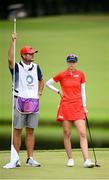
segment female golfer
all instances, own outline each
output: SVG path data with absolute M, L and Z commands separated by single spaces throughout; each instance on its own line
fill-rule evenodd
M 58 74 L 53 77 L 46 82 L 46 86 L 55 92 L 59 94 L 61 98 L 60 103 L 60 105 L 57 114 L 57 121 L 58 121 L 62 122 L 64 135 L 64 144 L 66 152 L 68 157 L 67 166 L 72 167 L 70 166 L 74 166 L 74 161 L 72 156 L 71 137 L 71 127 L 73 123 L 76 127 L 79 135 L 80 141 L 80 145 L 82 152 L 84 160 L 84 162 L 83 166 L 88 168 L 93 167 L 94 167 L 94 163 L 89 159 L 88 152 L 88 144 L 86 134 L 86 126 L 85 117 L 87 112 L 86 105 L 85 85 L 85 78 L 84 73 L 76 69 L 78 58 L 75 54 L 69 54 L 66 59 L 68 68 L 65 71 Z M 61 92 L 56 88 L 52 85 L 55 83 L 59 82 L 62 90 L 62 92 Z

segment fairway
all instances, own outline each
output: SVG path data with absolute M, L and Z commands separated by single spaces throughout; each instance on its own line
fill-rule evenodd
M 101 166 L 100 168 L 84 168 L 83 165 L 82 153 L 79 149 L 79 138 L 75 127 L 72 128 L 72 134 L 71 138 L 73 147 L 73 157 L 75 161 L 75 167 L 66 167 L 67 159 L 63 143 L 63 130 L 61 125 L 56 122 L 56 114 L 60 98 L 56 93 L 51 92 L 45 87 L 42 95 L 40 99 L 40 108 L 39 127 L 35 131 L 36 140 L 34 158 L 41 163 L 42 167 L 26 167 L 25 163 L 26 161 L 26 155 L 25 146 L 21 147 L 20 157 L 21 163 L 21 167 L 14 169 L 3 169 L 2 166 L 9 162 L 10 156 L 10 151 L 5 151 L 10 149 L 12 109 L 12 80 L 8 65 L 8 50 L 13 29 L 13 21 L 6 20 L 0 21 L 0 37 L 2 46 L 1 47 L 1 59 L 0 63 L 1 71 L 0 82 L 1 86 L 0 91 L 0 127 L 1 125 L 0 134 L 0 180 L 18 180 L 31 179 L 42 180 L 105 180 L 109 179 L 109 141 L 108 137 L 109 131 L 108 129 L 109 125 L 109 109 L 108 111 L 109 103 L 109 60 L 108 62 L 109 54 L 109 15 L 66 15 L 62 16 L 52 16 L 22 19 L 17 19 L 16 63 L 20 60 L 19 49 L 25 45 L 30 45 L 39 51 L 35 57 L 35 63 L 39 64 L 43 73 L 44 80 L 45 82 L 56 74 L 66 69 L 66 56 L 71 53 L 78 54 L 78 64 L 77 69 L 83 71 L 86 76 L 87 85 L 86 89 L 87 101 L 88 117 L 95 149 L 96 147 L 101 148 L 96 150 L 98 162 Z M 25 144 L 25 129 L 22 136 L 23 144 Z M 90 157 L 93 161 L 93 154 L 92 150 L 89 150 Z M 90 143 L 90 139 L 88 134 L 89 147 L 93 147 Z M 56 88 L 60 88 L 57 84 Z
M 96 120 L 100 122 L 108 121 L 109 113 L 108 108 L 109 104 L 108 93 L 108 77 L 109 79 L 108 69 L 109 65 L 108 60 L 108 51 L 109 43 L 108 39 L 109 35 L 109 17 L 107 14 L 106 16 L 88 15 L 87 16 L 81 15 L 76 16 L 73 15 L 69 16 L 64 16 L 46 17 L 21 20 L 17 20 L 17 30 L 18 36 L 16 50 L 16 62 L 20 59 L 19 53 L 19 49 L 26 44 L 29 44 L 38 49 L 38 53 L 35 58 L 35 62 L 39 64 L 43 72 L 44 78 L 45 81 L 55 74 L 66 69 L 66 56 L 70 53 L 74 53 L 78 55 L 79 60 L 77 68 L 85 72 L 87 81 L 87 105 L 89 114 L 91 121 Z M 11 116 L 11 76 L 8 68 L 7 57 L 8 49 L 12 31 L 13 31 L 13 21 L 0 21 L 0 26 L 1 44 L 2 42 L 1 51 L 1 59 L 0 63 L 1 71 L 0 83 L 2 84 L 0 91 L 1 98 L 0 105 L 0 120 L 9 120 Z M 45 87 L 43 94 L 41 98 L 41 102 L 40 119 L 47 122 L 51 121 L 55 119 L 59 98 L 55 93 L 51 92 Z
M 74 150 L 73 153 L 75 162 L 75 166 L 73 167 L 67 167 L 66 164 L 66 155 L 64 150 L 40 151 L 35 152 L 35 158 L 43 165 L 40 167 L 26 167 L 25 163 L 26 159 L 26 151 L 22 151 L 20 154 L 21 162 L 21 167 L 14 169 L 3 169 L 2 166 L 8 162 L 10 154 L 9 151 L 1 152 L 0 153 L 0 179 L 15 179 L 13 180 L 22 179 L 27 179 L 46 180 L 67 180 L 71 179 L 78 180 L 105 180 L 109 179 L 109 170 L 108 172 L 109 164 L 109 149 L 97 149 L 96 152 L 98 162 L 101 166 L 99 169 L 98 167 L 92 168 L 84 168 L 83 165 L 83 161 L 82 157 L 81 152 L 80 150 Z M 92 151 L 89 151 L 90 156 L 93 160 L 93 155 Z

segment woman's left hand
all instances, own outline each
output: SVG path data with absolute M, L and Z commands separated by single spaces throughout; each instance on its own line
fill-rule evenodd
M 86 107 L 84 107 L 84 111 L 87 116 L 88 112 L 88 111 Z

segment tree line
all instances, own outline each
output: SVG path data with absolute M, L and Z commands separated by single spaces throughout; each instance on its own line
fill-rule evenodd
M 53 15 L 66 14 L 89 13 L 109 13 L 109 1 L 107 0 L 13 0 L 9 1 L 7 0 L 3 0 L 0 6 L 0 18 L 8 18 L 8 16 L 13 10 L 15 14 L 17 10 L 18 11 L 21 10 L 26 12 L 26 16 L 33 17 L 38 16 Z M 11 5 L 13 4 L 21 4 L 23 5 L 20 10 L 20 8 L 12 9 L 8 7 Z

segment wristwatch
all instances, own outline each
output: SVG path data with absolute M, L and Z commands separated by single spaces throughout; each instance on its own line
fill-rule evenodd
M 42 95 L 42 92 L 38 91 L 40 92 L 37 94 Z

